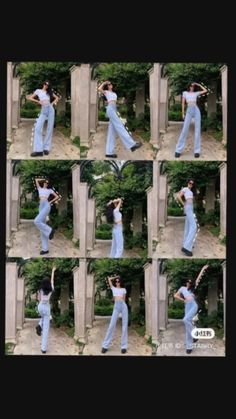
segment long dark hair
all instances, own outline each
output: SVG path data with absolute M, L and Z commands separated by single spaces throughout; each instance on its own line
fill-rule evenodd
M 52 90 L 50 82 L 46 80 L 44 83 L 45 85 L 47 82 L 48 87 L 46 91 L 50 98 L 50 103 L 52 103 L 54 99 L 53 94 L 53 90 Z
M 194 82 L 190 82 L 187 87 L 187 91 L 190 91 L 190 87 L 194 84 Z M 196 85 L 192 86 L 195 88 L 193 90 L 195 93 L 196 89 Z
M 193 178 L 189 178 L 187 181 L 187 185 L 191 180 L 193 183 L 193 187 L 192 185 L 191 192 L 192 190 L 194 197 L 196 194 L 196 187 L 195 182 Z
M 107 204 L 106 213 L 107 222 L 109 223 L 113 223 L 114 221 L 114 219 L 113 212 L 115 208 L 115 204 L 113 202 L 111 203 L 108 205 Z
M 116 279 L 119 279 L 120 283 L 120 287 L 123 288 L 124 288 L 124 283 L 122 278 L 118 275 L 117 274 L 116 278 L 113 279 L 113 284 L 116 288 Z
M 51 282 L 49 278 L 45 278 L 41 281 L 40 290 L 42 290 L 44 295 L 48 295 L 48 294 L 53 291 L 52 290 Z

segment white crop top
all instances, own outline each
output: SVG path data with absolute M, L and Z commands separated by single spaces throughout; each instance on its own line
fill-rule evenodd
M 43 102 L 44 105 L 49 104 L 50 104 L 50 97 L 47 93 L 47 92 L 42 89 L 36 89 L 34 93 L 34 95 L 37 95 L 38 96 L 40 101 L 44 101 Z
M 44 294 L 42 289 L 40 289 L 40 302 L 44 303 L 48 303 L 50 299 L 52 292 L 53 290 L 54 292 L 54 288 L 52 286 L 52 291 L 48 293 L 50 294 L 44 295 L 46 294 Z
M 181 189 L 182 194 L 183 193 L 186 200 L 190 198 L 193 198 L 193 192 L 187 187 L 185 187 Z
M 194 298 L 195 298 L 195 296 L 191 290 L 187 289 L 187 287 L 183 286 L 177 291 L 180 293 L 184 296 L 184 298 L 190 297 L 190 296 Z
M 106 97 L 108 102 L 113 100 L 116 101 L 117 99 L 117 94 L 111 91 L 106 90 L 105 92 L 104 90 L 104 93 Z
M 45 188 L 39 187 L 38 189 L 39 197 L 41 198 L 43 197 L 48 198 L 50 195 L 51 194 L 55 192 L 53 190 L 49 188 Z
M 111 289 L 114 297 L 119 297 L 117 296 L 121 297 L 125 295 L 126 293 L 126 289 L 124 288 L 120 288 L 112 286 Z
M 113 210 L 113 214 L 114 220 L 116 223 L 122 220 L 122 215 L 118 208 L 116 208 Z
M 196 92 L 192 92 L 184 91 L 183 93 L 183 97 L 185 98 L 187 103 L 191 102 L 195 102 L 196 104 L 196 100 L 200 93 L 201 93 L 200 91 Z

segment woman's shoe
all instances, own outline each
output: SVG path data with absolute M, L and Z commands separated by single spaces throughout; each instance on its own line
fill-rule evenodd
M 137 143 L 129 149 L 133 152 L 137 149 L 141 147 L 143 144 L 142 143 L 138 143 L 137 141 Z
M 101 353 L 106 353 L 108 349 L 102 347 Z
M 46 354 L 46 351 L 41 350 L 42 353 L 45 354 Z
M 43 152 L 32 152 L 31 155 L 31 157 L 43 156 Z
M 41 336 L 42 329 L 40 325 L 38 324 L 36 327 L 36 332 L 38 336 Z
M 183 247 L 181 250 L 182 252 L 186 254 L 186 256 L 193 256 L 193 253 L 192 252 L 188 250 Z
M 45 251 L 41 250 L 43 251 L 40 251 L 40 255 L 43 255 L 49 253 L 49 250 Z
M 175 152 L 175 157 L 178 158 L 179 158 L 181 154 L 177 152 Z
M 127 352 L 127 349 L 121 349 L 121 353 L 124 354 Z
M 56 230 L 52 229 L 49 236 L 49 240 L 51 240 L 53 238 L 55 231 Z
M 192 349 L 187 349 L 186 352 L 187 354 L 191 354 L 192 353 Z

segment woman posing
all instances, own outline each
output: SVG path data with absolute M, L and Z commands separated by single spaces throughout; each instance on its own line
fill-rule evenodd
M 186 216 L 185 221 L 184 234 L 182 252 L 188 256 L 192 256 L 192 249 L 194 241 L 197 231 L 197 225 L 195 216 L 193 210 L 193 198 L 195 193 L 194 180 L 190 178 L 187 183 L 187 187 L 182 188 L 177 195 L 178 200 L 184 208 L 184 212 Z M 184 202 L 183 198 L 184 196 Z
M 115 199 L 110 201 L 107 205 L 107 212 L 106 216 L 108 222 L 113 223 L 112 236 L 112 244 L 110 253 L 110 257 L 113 258 L 118 258 L 122 257 L 123 252 L 124 248 L 123 229 L 122 222 L 122 214 L 120 211 L 122 204 L 122 200 L 121 198 L 117 198 Z

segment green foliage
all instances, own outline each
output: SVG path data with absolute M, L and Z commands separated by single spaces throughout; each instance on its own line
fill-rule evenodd
M 210 115 L 211 116 L 203 115 L 201 123 L 202 131 L 222 131 L 222 106 L 218 107 L 217 112 Z
M 185 308 L 183 303 L 180 301 L 175 300 L 172 305 L 169 306 L 168 311 L 168 318 L 173 319 L 182 319 L 184 316 L 184 312 Z
M 220 231 L 220 227 L 218 226 L 209 226 L 208 229 L 214 236 L 219 237 Z
M 213 328 L 217 337 L 221 338 L 223 337 L 224 327 L 224 317 L 223 308 L 223 304 L 221 301 L 218 303 L 218 307 L 217 311 L 215 311 L 208 315 L 207 310 L 203 310 L 199 313 L 198 318 L 198 327 L 204 327 Z
M 74 326 L 74 310 L 72 309 L 68 310 L 66 310 L 61 314 L 56 314 L 53 316 L 53 320 L 56 327 L 67 326 L 71 328 Z
M 141 232 L 134 234 L 127 234 L 125 237 L 125 249 L 139 248 L 146 249 L 147 249 L 147 236 L 146 232 L 142 233 L 143 232 Z
M 99 305 L 96 303 L 94 307 L 95 313 L 95 315 L 104 316 L 108 316 L 112 315 L 113 307 L 113 303 L 112 305 L 110 300 L 110 305 Z
M 104 109 L 100 109 L 98 112 L 98 120 L 101 121 L 107 121 L 110 119 L 106 117 L 106 110 Z
M 183 216 L 183 212 L 182 208 L 178 207 L 168 207 L 167 212 L 168 216 Z
M 37 310 L 29 308 L 25 308 L 25 317 L 28 318 L 39 318 L 40 316 Z
M 139 336 L 144 337 L 145 335 L 146 330 L 146 326 L 144 325 L 132 324 L 132 329 L 134 329 L 137 333 Z M 148 340 L 147 343 L 149 344 Z
M 225 236 L 220 240 L 221 244 L 226 245 L 227 237 Z
M 33 219 L 38 215 L 38 211 L 37 207 L 36 209 L 29 208 L 27 209 L 25 208 L 21 208 L 20 211 L 20 218 L 23 219 Z
M 77 146 L 78 147 L 80 147 L 80 138 L 81 137 L 77 136 L 73 139 L 72 143 L 73 141 L 73 144 Z
M 145 131 L 150 131 L 150 108 L 149 106 L 145 106 L 145 112 L 140 114 L 138 117 L 129 117 L 127 120 L 127 124 L 128 128 L 132 131 L 144 130 Z
M 20 114 L 21 118 L 37 118 L 40 112 L 40 108 L 37 104 L 32 102 L 26 101 L 26 102 L 22 108 L 20 110 Z
M 168 113 L 168 120 L 171 121 L 183 121 L 182 116 L 182 107 L 181 103 L 175 103 L 169 108 Z
M 56 125 L 61 125 L 68 128 L 71 128 L 71 107 L 67 102 L 66 105 L 66 110 L 64 111 L 59 112 L 61 113 L 56 112 L 56 116 L 55 121 L 56 119 Z
M 219 227 L 220 223 L 220 218 L 219 207 L 216 206 L 216 209 L 212 209 L 205 213 L 205 211 L 198 211 L 198 213 L 197 217 L 198 221 L 201 226 L 207 225 L 211 225 L 215 227 Z
M 5 355 L 13 355 L 14 352 L 15 344 L 11 342 L 7 342 L 9 343 L 5 343 Z
M 87 157 L 87 153 L 89 149 L 87 146 L 80 146 L 80 156 L 84 158 L 85 158 Z
M 134 324 L 142 326 L 146 325 L 145 324 L 145 303 L 143 299 L 140 299 L 140 306 L 138 311 L 136 312 L 131 311 L 130 316 L 130 321 L 132 324 L 132 325 Z
M 101 224 L 96 230 L 96 231 L 95 235 L 96 239 L 111 240 L 112 238 L 112 224 Z

